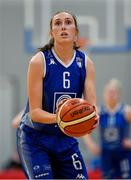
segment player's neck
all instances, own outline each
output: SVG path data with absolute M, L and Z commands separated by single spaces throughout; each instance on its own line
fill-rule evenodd
M 118 108 L 119 104 L 118 102 L 116 103 L 110 103 L 106 104 L 107 109 L 111 112 L 117 111 L 115 110 Z
M 74 54 L 74 48 L 73 50 L 72 46 L 66 46 L 56 45 L 55 47 L 54 45 L 54 50 L 58 57 L 65 63 L 69 63 L 72 58 L 73 58 Z

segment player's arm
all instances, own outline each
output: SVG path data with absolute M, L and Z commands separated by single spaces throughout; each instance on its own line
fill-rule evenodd
M 23 112 L 23 110 L 17 114 L 13 119 L 12 122 L 12 126 L 13 128 L 17 128 L 19 125 Z
M 126 105 L 125 108 L 125 116 L 128 122 L 131 122 L 131 106 L 130 105 Z M 125 148 L 127 148 L 131 149 L 131 139 L 130 138 L 126 138 L 125 140 L 124 138 L 123 144 Z
M 93 61 L 89 58 L 88 57 L 86 68 L 86 76 L 84 88 L 84 98 L 89 102 L 96 107 L 96 96 L 95 79 L 95 72 L 94 65 Z M 89 149 L 91 153 L 95 155 L 100 154 L 100 148 L 93 138 L 91 134 L 88 134 L 82 137 L 82 138 L 86 147 L 88 148 L 86 149 Z M 97 121 L 99 118 L 98 114 L 96 119 Z M 96 108 L 97 110 L 99 109 L 97 108 Z M 98 113 L 98 111 L 96 112 Z M 95 126 L 94 127 L 95 129 Z
M 94 65 L 93 61 L 89 58 L 88 57 L 86 68 L 86 76 L 84 88 L 84 98 L 93 105 L 96 106 L 96 95 L 95 80 L 95 72 Z
M 131 122 L 131 106 L 130 105 L 126 105 L 125 108 L 125 116 L 128 121 Z
M 99 155 L 101 151 L 100 147 L 95 141 L 92 136 L 93 135 L 88 134 L 82 137 L 84 143 L 86 147 L 91 153 L 91 154 L 95 155 Z
M 28 94 L 29 100 L 30 116 L 32 120 L 32 121 L 37 122 L 50 124 L 51 123 L 55 123 L 56 121 L 56 115 L 43 110 L 42 109 L 42 103 L 43 89 L 42 91 L 43 85 L 44 67 L 44 62 L 42 54 L 39 52 L 31 59 L 29 64 L 27 78 L 27 84 Z
M 86 76 L 84 88 L 84 98 L 93 105 L 95 106 L 97 112 L 98 114 L 98 108 L 96 104 L 96 93 L 95 78 L 95 70 L 93 61 L 88 57 L 87 61 L 86 70 Z
M 95 106 L 96 112 L 96 123 L 93 128 L 96 128 L 99 122 L 98 107 L 97 109 L 96 102 L 96 94 L 95 79 L 95 70 L 93 61 L 89 58 L 87 60 L 86 71 L 86 75 L 84 87 L 84 98 L 90 103 Z

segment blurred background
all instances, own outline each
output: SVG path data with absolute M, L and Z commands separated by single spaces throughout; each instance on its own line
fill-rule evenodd
M 117 77 L 123 84 L 123 98 L 126 103 L 131 104 L 131 82 L 130 84 L 131 76 L 130 68 L 131 70 L 131 0 L 0 0 L 0 169 L 2 169 L 4 163 L 8 161 L 16 148 L 16 144 L 15 129 L 12 128 L 12 120 L 15 115 L 24 108 L 26 101 L 26 74 L 29 60 L 34 55 L 37 50 L 37 48 L 43 46 L 48 40 L 49 24 L 50 19 L 55 12 L 60 11 L 70 11 L 77 16 L 80 32 L 80 40 L 83 45 L 83 49 L 91 58 L 94 62 L 96 71 L 96 77 L 97 99 L 98 105 L 101 105 L 103 100 L 102 95 L 103 88 L 106 82 L 113 77 Z M 88 151 L 83 148 L 83 144 L 81 143 L 83 153 L 87 161 L 90 157 Z

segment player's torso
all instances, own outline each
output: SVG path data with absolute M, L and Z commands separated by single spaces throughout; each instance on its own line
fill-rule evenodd
M 55 112 L 56 106 L 56 104 L 60 102 L 63 99 L 70 98 L 81 97 L 83 92 L 85 77 L 85 72 L 86 74 L 85 67 L 85 55 L 82 53 L 78 51 L 75 51 L 72 59 L 69 64 L 64 64 L 57 56 L 53 50 L 48 53 L 49 52 L 44 52 L 45 58 L 46 67 L 45 69 L 46 73 L 44 78 L 43 81 L 43 109 L 48 111 L 49 112 Z
M 85 78 L 86 74 L 86 70 L 85 66 L 86 62 L 86 56 L 83 52 L 77 51 L 74 52 L 74 55 L 72 59 L 68 65 L 64 64 L 57 56 L 53 50 L 51 51 L 47 51 L 41 52 L 43 56 L 43 59 L 45 59 L 44 64 L 44 71 L 45 73 L 43 79 L 43 97 L 42 101 L 43 109 L 51 113 L 55 113 L 57 103 L 59 103 L 62 99 L 79 97 L 78 98 L 82 97 L 82 95 L 84 87 Z M 25 121 L 27 125 L 36 129 L 43 130 L 48 133 L 55 134 L 60 134 L 62 133 L 60 129 L 58 128 L 57 124 L 46 124 L 30 122 L 27 117 Z M 26 111 L 27 113 L 29 110 L 29 104 L 27 104 Z
M 121 104 L 114 113 L 111 113 L 107 111 L 105 107 L 102 107 L 100 115 L 100 126 L 101 142 L 104 149 L 122 149 L 122 142 L 124 138 L 128 135 L 128 123 L 126 119 L 125 120 L 124 111 L 124 105 Z

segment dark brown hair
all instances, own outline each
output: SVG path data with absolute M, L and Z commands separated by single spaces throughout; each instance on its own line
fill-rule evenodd
M 64 12 L 69 14 L 73 17 L 75 24 L 76 29 L 79 34 L 79 32 L 78 25 L 76 16 L 73 14 L 66 11 L 60 11 L 56 13 L 55 13 L 53 17 L 51 18 L 50 23 L 50 31 L 52 28 L 52 22 L 55 15 L 59 14 Z M 54 39 L 52 38 L 50 38 L 48 43 L 42 47 L 38 48 L 38 51 L 50 50 L 54 45 Z M 74 43 L 74 47 L 72 48 L 77 49 L 81 48 L 80 47 L 76 45 L 78 44 Z

